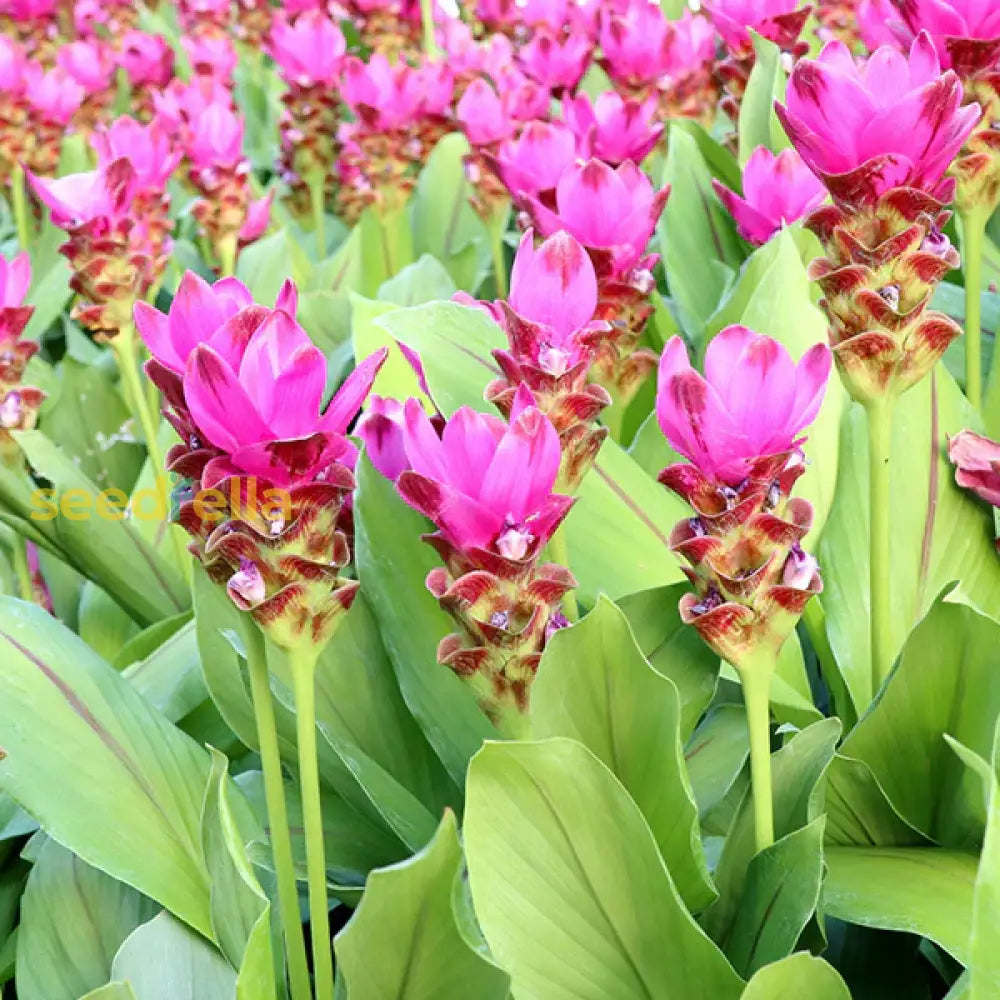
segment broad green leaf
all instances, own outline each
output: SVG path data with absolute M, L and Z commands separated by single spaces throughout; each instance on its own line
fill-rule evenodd
M 77 632 L 84 641 L 105 660 L 112 662 L 116 659 L 127 642 L 137 635 L 139 628 L 126 611 L 105 592 L 88 580 L 82 588 L 77 623 Z
M 449 300 L 457 288 L 450 274 L 437 258 L 425 253 L 416 261 L 382 284 L 376 296 L 378 300 L 402 307 L 408 307 L 437 300 Z
M 292 237 L 287 229 L 282 229 L 277 232 L 264 237 L 249 245 L 240 253 L 237 264 L 236 275 L 248 288 L 257 302 L 273 304 L 285 280 L 290 277 L 299 285 L 305 285 L 313 268 L 304 250 Z
M 40 425 L 42 430 L 59 443 L 60 448 L 75 459 L 82 473 L 100 489 L 119 488 L 130 492 L 143 463 L 143 449 L 134 439 L 134 431 L 124 427 L 131 418 L 118 388 L 107 373 L 93 365 L 85 365 L 71 357 L 65 357 L 59 366 L 59 378 L 45 406 Z
M 200 812 L 209 770 L 207 754 L 151 707 L 132 687 L 79 639 L 39 608 L 6 598 L 0 600 L 0 660 L 0 724 L 6 756 L 0 766 L 0 785 L 37 818 L 45 831 L 90 864 L 156 900 L 204 934 L 211 937 L 208 880 L 200 845 Z
M 708 322 L 707 337 L 711 337 L 725 326 L 738 323 L 774 338 L 785 345 L 796 361 L 814 344 L 827 342 L 827 319 L 812 299 L 812 287 L 797 241 L 804 238 L 791 229 L 784 229 L 779 235 L 760 248 L 748 259 L 729 295 Z M 836 373 L 832 371 L 821 410 L 809 429 L 805 449 L 808 459 L 808 468 L 796 485 L 795 494 L 809 500 L 814 506 L 814 525 L 806 540 L 806 547 L 814 548 L 818 543 L 837 488 L 841 422 L 847 403 L 847 395 Z
M 115 953 L 130 933 L 157 913 L 156 905 L 137 891 L 89 865 L 55 841 L 46 838 L 33 865 L 23 897 L 17 948 L 16 976 L 18 995 L 23 1000 L 73 1000 L 108 982 Z
M 72 291 L 69 284 L 71 273 L 68 262 L 58 251 L 58 247 L 65 242 L 65 232 L 50 223 L 46 223 L 31 249 L 32 281 L 25 303 L 34 306 L 35 310 L 24 332 L 25 339 L 37 341 L 62 314 L 72 295 Z
M 555 739 L 534 743 L 488 743 L 474 758 L 469 769 L 465 831 L 465 843 L 473 901 L 486 939 L 501 965 L 511 973 L 514 994 L 521 1000 L 728 1000 L 739 996 L 743 985 L 726 960 L 695 923 L 683 905 L 640 811 L 616 779 L 586 748 L 571 740 Z
M 775 834 L 779 840 L 813 822 L 821 814 L 821 780 L 830 762 L 840 730 L 839 719 L 825 719 L 801 731 L 772 756 L 773 803 Z M 748 870 L 755 855 L 752 792 L 747 792 L 729 832 L 714 874 L 720 897 L 700 919 L 714 940 L 725 945 L 731 940 L 742 909 L 753 904 L 753 899 L 746 896 Z
M 212 767 L 202 815 L 202 835 L 206 861 L 212 880 L 211 900 L 212 922 L 220 949 L 235 969 L 250 968 L 244 987 L 248 1000 L 275 1000 L 276 972 L 280 971 L 272 954 L 269 928 L 270 904 L 259 884 L 246 854 L 246 844 L 264 836 L 246 802 L 234 790 L 228 778 L 228 762 L 224 756 L 212 750 Z
M 135 930 L 123 944 L 115 957 L 112 969 L 112 978 L 130 984 L 137 1000 L 235 1000 L 236 973 L 217 950 L 168 913 L 162 913 Z
M 430 154 L 418 181 L 412 200 L 412 222 L 415 255 L 430 255 L 445 266 L 457 288 L 473 294 L 490 267 L 490 247 L 485 225 L 469 203 L 470 188 L 465 171 L 464 158 L 471 150 L 463 134 L 453 133 L 441 139 Z
M 989 511 L 973 497 L 958 488 L 946 452 L 947 437 L 976 422 L 974 415 L 950 376 L 940 368 L 899 398 L 894 419 L 892 453 L 890 628 L 894 650 L 898 653 L 911 629 L 928 611 L 942 589 L 957 579 L 960 587 L 952 597 L 988 612 L 1000 606 L 1000 564 L 993 544 L 995 532 Z M 818 551 L 824 574 L 823 602 L 830 642 L 859 715 L 870 704 L 874 693 L 872 689 L 867 581 L 869 573 L 868 475 L 865 413 L 859 405 L 851 404 L 845 416 L 840 450 L 841 460 L 835 501 Z
M 782 51 L 776 44 L 752 31 L 754 54 L 753 66 L 740 107 L 738 128 L 739 162 L 743 166 L 757 147 L 764 146 L 776 153 L 790 145 L 774 110 L 774 102 L 784 97 L 786 81 L 786 75 L 781 65 Z
M 35 538 L 107 592 L 142 625 L 185 611 L 190 604 L 190 597 L 182 580 L 172 566 L 157 554 L 132 525 L 120 519 L 101 501 L 99 489 L 84 476 L 67 455 L 38 431 L 19 432 L 16 436 L 30 464 L 38 474 L 52 483 L 52 492 L 44 497 L 39 493 L 8 491 L 6 479 L 0 483 L 0 498 L 30 529 L 29 537 Z
M 136 1000 L 135 994 L 127 983 L 115 982 L 117 983 L 109 983 L 90 992 L 78 1000 Z
M 970 935 L 969 1000 L 985 1000 L 1000 995 L 1000 953 L 996 946 L 996 933 L 1000 923 L 1000 781 L 1000 726 L 998 726 L 994 740 L 987 792 L 988 817 L 973 897 L 972 927 Z
M 379 320 L 385 315 L 401 307 L 391 302 L 365 298 L 356 294 L 351 294 L 351 331 L 355 357 L 364 358 L 382 348 L 387 348 L 389 353 L 373 384 L 373 392 L 379 395 L 404 400 L 412 396 L 419 398 L 423 396 L 417 376 L 392 335 Z
M 687 582 L 632 594 L 617 602 L 628 621 L 639 647 L 652 666 L 676 685 L 681 699 L 681 738 L 687 740 L 715 694 L 719 671 L 719 661 L 693 628 L 684 624 L 679 616 L 678 603 L 681 595 L 689 589 Z
M 733 190 L 738 190 L 741 178 L 740 164 L 734 154 L 704 128 L 699 122 L 689 118 L 678 118 L 671 121 L 671 127 L 684 132 L 693 139 L 711 176 L 719 180 Z
M 494 1000 L 507 1000 L 510 978 L 492 962 L 469 947 L 460 932 L 452 903 L 453 884 L 461 876 L 462 856 L 454 815 L 447 811 L 432 841 L 410 860 L 371 873 L 358 909 L 335 941 L 337 961 L 351 1000 Z
M 350 318 L 351 314 L 350 293 L 342 290 L 317 289 L 300 294 L 297 315 L 298 321 L 308 334 L 311 340 L 328 356 L 339 346 L 346 342 L 350 333 Z M 334 375 L 332 364 L 328 370 L 328 378 Z
M 945 741 L 946 734 L 986 760 L 991 757 L 996 719 L 1000 713 L 1000 691 L 996 683 L 1000 637 L 1000 624 L 967 606 L 938 602 L 917 626 L 903 648 L 899 662 L 877 702 L 846 739 L 840 750 L 842 756 L 865 763 L 892 806 L 905 822 L 929 839 L 946 846 L 973 849 L 983 841 L 984 825 L 981 777 L 968 770 Z
M 851 1000 L 851 995 L 840 975 L 828 964 L 820 958 L 801 952 L 767 966 L 757 972 L 747 985 L 741 1000 L 805 1000 Z
M 355 507 L 356 555 L 363 592 L 378 623 L 386 649 L 392 661 L 403 698 L 455 782 L 463 781 L 468 760 L 484 741 L 496 732 L 458 677 L 437 661 L 436 650 L 439 640 L 454 630 L 453 624 L 424 585 L 425 576 L 437 562 L 436 554 L 419 537 L 428 530 L 426 520 L 405 505 L 390 482 L 377 473 L 366 458 L 362 458 L 357 468 L 358 486 Z
M 724 948 L 734 967 L 742 976 L 749 976 L 769 963 L 777 961 L 789 955 L 816 909 L 823 872 L 822 844 L 824 821 L 822 815 L 807 825 L 789 834 L 753 857 L 748 868 L 740 906 Z
M 671 192 L 659 228 L 663 262 L 671 295 L 677 306 L 682 327 L 691 340 L 700 343 L 705 323 L 715 311 L 743 256 L 732 223 L 715 196 L 711 183 L 712 178 L 694 138 L 685 130 L 672 125 L 669 137 L 669 149 L 662 181 L 671 185 Z
M 679 894 L 690 910 L 701 910 L 715 898 L 701 843 L 698 814 L 684 764 L 680 733 L 680 699 L 674 683 L 654 670 L 644 658 L 620 609 L 603 597 L 590 614 L 574 625 L 557 633 L 544 652 L 532 690 L 530 718 L 533 734 L 539 738 L 561 736 L 580 741 L 617 777 L 641 811 L 652 832 Z
M 745 711 L 742 706 L 725 704 L 713 709 L 693 734 L 685 747 L 684 754 L 689 778 L 700 815 L 704 816 L 724 798 L 746 763 L 749 751 L 749 738 Z
M 963 964 L 968 964 L 977 860 L 973 854 L 936 848 L 884 848 L 828 847 L 824 855 L 828 870 L 822 893 L 822 909 L 827 915 L 865 926 L 914 933 L 930 938 Z

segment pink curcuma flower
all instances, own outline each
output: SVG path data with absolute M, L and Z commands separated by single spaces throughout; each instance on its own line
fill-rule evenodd
M 541 234 L 548 236 L 563 228 L 589 249 L 608 251 L 612 259 L 615 271 L 620 273 L 634 266 L 644 254 L 669 192 L 668 187 L 656 191 L 647 176 L 629 160 L 614 169 L 600 160 L 592 159 L 565 172 L 556 185 L 555 212 L 535 198 L 523 199 Z
M 659 5 L 642 0 L 630 0 L 618 10 L 611 4 L 602 14 L 599 33 L 599 40 L 604 56 L 603 66 L 614 81 L 633 87 L 640 86 L 665 74 L 668 68 L 671 33 L 668 21 Z
M 25 95 L 32 108 L 46 120 L 63 126 L 68 125 L 86 96 L 84 88 L 66 70 L 59 66 L 47 71 L 37 64 L 29 63 L 25 69 Z
M 716 193 L 736 222 L 740 235 L 755 246 L 766 242 L 785 225 L 795 222 L 819 206 L 827 196 L 825 187 L 804 163 L 794 149 L 786 149 L 776 156 L 766 147 L 761 146 L 754 151 L 744 167 L 742 176 L 743 198 L 714 179 L 713 184 Z
M 202 480 L 206 486 L 232 475 L 257 476 L 282 488 L 316 481 L 335 462 L 354 457 L 354 449 L 345 436 L 349 425 L 359 411 L 386 356 L 385 349 L 368 357 L 353 371 L 324 411 L 322 403 L 326 389 L 327 366 L 325 357 L 288 312 L 280 309 L 272 310 L 244 344 L 214 340 L 197 345 L 188 356 L 183 379 L 184 398 L 193 423 L 208 442 L 224 454 L 206 464 Z
M 589 361 L 592 351 L 590 339 L 607 328 L 605 323 L 594 320 L 598 298 L 598 287 L 594 267 L 584 248 L 569 234 L 563 231 L 555 233 L 535 248 L 533 231 L 528 230 L 522 238 L 512 269 L 506 325 L 513 341 L 516 353 L 553 377 L 558 378 L 581 361 Z
M 800 34 L 811 8 L 800 6 L 800 0 L 715 0 L 705 4 L 707 12 L 729 51 L 735 55 L 752 51 L 751 30 L 784 48 L 794 43 Z
M 969 430 L 963 430 L 949 441 L 949 456 L 956 469 L 956 482 L 963 488 L 970 490 L 990 505 L 1000 508 L 1000 444 Z
M 375 129 L 391 129 L 403 127 L 421 116 L 445 114 L 450 105 L 454 88 L 453 76 L 448 66 L 441 63 L 428 63 L 418 66 L 412 66 L 405 62 L 390 63 L 384 54 L 376 52 L 366 64 L 354 56 L 346 58 L 341 85 L 344 100 L 354 113 L 368 126 Z
M 462 407 L 448 420 L 440 437 L 418 400 L 406 401 L 404 417 L 404 442 L 410 469 L 402 472 L 397 481 L 397 490 L 407 503 L 436 523 L 446 544 L 459 551 L 486 550 L 513 561 L 529 561 L 542 549 L 568 512 L 574 499 L 553 493 L 562 455 L 557 433 L 546 417 L 534 405 L 530 391 L 524 388 L 515 402 L 509 425 L 501 419 Z
M 890 0 L 861 0 L 856 11 L 858 33 L 864 46 L 872 52 L 884 45 L 899 47 L 900 43 L 899 20 L 899 12 Z
M 237 52 L 230 38 L 225 35 L 204 35 L 184 36 L 181 41 L 186 55 L 195 75 L 212 77 L 224 82 L 230 80 L 235 69 L 238 59 Z
M 1000 6 L 988 0 L 896 0 L 898 12 L 908 28 L 914 32 L 927 31 L 932 37 L 942 58 L 962 62 L 965 54 L 973 55 L 974 50 L 984 48 L 973 43 L 1000 43 Z M 991 65 L 996 63 L 997 45 L 988 46 Z
M 69 230 L 99 219 L 118 220 L 126 216 L 137 188 L 135 171 L 125 159 L 113 163 L 114 171 L 109 168 L 68 175 L 54 180 L 37 177 L 29 173 L 28 178 L 37 197 L 50 209 L 53 223 Z
M 818 344 L 809 349 L 797 365 L 779 342 L 741 326 L 730 326 L 719 333 L 706 349 L 704 377 L 691 367 L 684 342 L 676 336 L 667 344 L 660 359 L 656 408 L 657 418 L 664 435 L 675 450 L 691 461 L 705 479 L 721 486 L 738 487 L 756 459 L 792 452 L 802 443 L 801 433 L 815 418 L 822 403 L 831 366 L 831 354 L 826 345 Z
M 322 85 L 333 88 L 338 82 L 346 49 L 346 43 L 340 28 L 319 10 L 310 10 L 302 13 L 291 23 L 286 15 L 278 14 L 272 26 L 268 50 L 286 81 L 301 86 Z
M 57 64 L 90 94 L 106 90 L 112 86 L 115 69 L 115 60 L 108 46 L 99 39 L 75 41 L 62 46 L 57 55 Z
M 865 62 L 856 63 L 848 48 L 837 40 L 826 45 L 817 60 L 800 60 L 791 74 L 785 105 L 776 102 L 776 110 L 788 135 L 805 162 L 822 179 L 837 201 L 851 205 L 869 204 L 891 189 L 902 185 L 918 189 L 946 201 L 951 196 L 942 177 L 979 120 L 982 111 L 976 103 L 963 107 L 963 84 L 952 70 L 942 74 L 934 44 L 925 32 L 915 39 L 908 56 L 891 47 L 881 47 Z
M 183 373 L 189 356 L 199 343 L 210 343 L 213 335 L 233 316 L 253 305 L 253 299 L 248 289 L 236 278 L 224 278 L 211 285 L 194 272 L 188 270 L 181 279 L 167 315 L 144 302 L 137 303 L 135 309 L 136 328 L 156 362 L 176 374 Z M 295 316 L 294 288 L 289 281 L 283 288 L 277 307 Z M 264 307 L 258 307 L 262 316 Z
M 99 130 L 92 137 L 92 145 L 97 154 L 99 168 L 104 168 L 117 159 L 128 158 L 136 173 L 136 180 L 140 189 L 164 190 L 171 176 L 181 161 L 182 153 L 171 149 L 173 143 L 158 124 L 144 125 L 129 116 L 122 116 L 107 127 Z
M 10 260 L 0 254 L 0 382 L 4 381 L 4 369 L 8 362 L 4 359 L 12 352 L 29 350 L 28 358 L 38 349 L 36 344 L 14 346 L 33 313 L 33 307 L 23 305 L 31 283 L 31 264 L 28 252 L 23 252 Z
M 160 88 L 165 87 L 174 76 L 174 51 L 163 37 L 131 29 L 122 40 L 120 55 L 120 60 L 134 88 L 144 86 Z
M 520 65 L 527 75 L 556 93 L 575 90 L 589 65 L 593 51 L 593 42 L 585 35 L 573 34 L 561 39 L 551 29 L 542 28 L 535 31 L 528 43 L 521 48 L 519 55 Z
M 627 159 L 639 163 L 650 153 L 663 133 L 664 125 L 653 120 L 657 110 L 657 100 L 653 96 L 643 101 L 623 98 L 614 91 L 600 93 L 594 103 L 584 94 L 564 99 L 562 109 L 563 119 L 576 136 L 579 155 L 586 159 L 597 158 L 616 167 Z
M 368 399 L 369 406 L 358 421 L 354 432 L 364 443 L 366 453 L 377 471 L 386 478 L 395 482 L 401 473 L 410 467 L 404 440 L 405 408 L 403 403 L 395 399 L 372 395 Z
M 239 164 L 243 157 L 244 119 L 226 104 L 210 104 L 203 112 L 188 123 L 185 138 L 185 152 L 195 170 L 203 170 L 219 167 L 231 168 Z
M 526 126 L 519 137 L 507 141 L 500 147 L 496 159 L 496 170 L 501 179 L 513 195 L 524 194 L 537 195 L 543 192 L 553 190 L 567 170 L 574 163 L 576 152 L 576 140 L 571 130 L 562 124 L 533 121 Z
M 485 146 L 510 138 L 516 132 L 518 124 L 508 110 L 507 103 L 487 81 L 478 77 L 469 84 L 456 106 L 456 118 L 461 125 L 470 143 L 475 146 Z

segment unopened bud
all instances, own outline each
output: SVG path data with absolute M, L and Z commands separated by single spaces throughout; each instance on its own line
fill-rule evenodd
M 946 234 L 942 232 L 939 228 L 933 226 L 922 242 L 921 246 L 921 250 L 928 252 L 940 257 L 944 257 L 951 248 L 952 244 Z
M 240 559 L 240 568 L 228 581 L 227 590 L 234 603 L 242 610 L 250 610 L 263 602 L 266 596 L 266 587 L 259 568 L 251 561 L 247 559 Z
M 796 544 L 791 550 L 783 568 L 782 581 L 784 585 L 802 590 L 807 589 L 812 581 L 819 567 L 816 559 Z

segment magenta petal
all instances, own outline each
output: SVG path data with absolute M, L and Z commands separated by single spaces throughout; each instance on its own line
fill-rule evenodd
M 139 300 L 134 307 L 134 319 L 137 330 L 153 357 L 165 367 L 178 373 L 184 370 L 184 359 L 179 357 L 173 345 L 170 334 L 170 321 L 168 317 L 147 303 Z
M 323 429 L 344 433 L 364 403 L 378 374 L 388 355 L 387 348 L 381 348 L 363 360 L 348 376 L 329 404 L 321 422 Z
M 442 444 L 446 458 L 448 471 L 447 481 L 460 491 L 472 497 L 480 496 L 488 479 L 490 464 L 507 429 L 503 421 L 494 416 L 477 412 L 467 407 L 461 407 L 448 421 L 442 434 Z
M 223 358 L 208 346 L 200 345 L 189 356 L 186 367 L 184 381 L 185 400 L 196 425 L 209 441 L 222 450 L 233 452 L 242 445 L 267 440 L 270 436 L 268 428 L 259 415 L 252 400 Z
M 448 466 L 442 441 L 432 425 L 419 400 L 411 398 L 404 403 L 404 441 L 409 464 L 415 472 L 429 479 L 444 482 L 448 480 Z

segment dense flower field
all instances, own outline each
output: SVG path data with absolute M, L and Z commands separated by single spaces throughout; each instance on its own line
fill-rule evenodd
M 0 900 L 0 995 L 6 1000 L 992 1000 L 1000 997 L 1000 351 L 1000 7 L 989 0 L 612 0 L 219 0 L 0 0 Z

